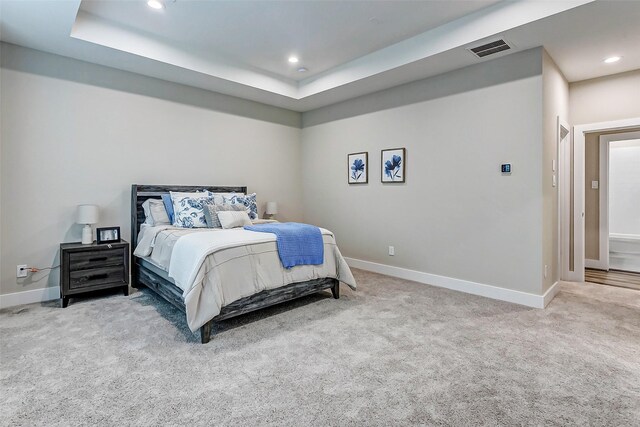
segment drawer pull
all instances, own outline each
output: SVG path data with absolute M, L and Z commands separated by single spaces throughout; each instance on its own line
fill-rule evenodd
M 101 257 L 98 257 L 90 258 L 89 262 L 105 261 L 109 258 L 105 256 Z
M 90 280 L 105 279 L 109 277 L 108 274 L 104 273 L 106 274 L 98 274 L 87 276 L 86 275 L 86 280 Z

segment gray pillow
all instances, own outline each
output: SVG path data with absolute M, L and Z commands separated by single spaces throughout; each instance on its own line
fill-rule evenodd
M 147 199 L 142 205 L 145 215 L 145 223 L 152 226 L 167 225 L 171 225 L 164 203 L 161 199 Z
M 221 224 L 218 217 L 217 212 L 222 211 L 246 211 L 245 205 L 238 204 L 234 205 L 230 204 L 223 204 L 203 203 L 203 209 L 205 218 L 208 228 L 222 228 Z

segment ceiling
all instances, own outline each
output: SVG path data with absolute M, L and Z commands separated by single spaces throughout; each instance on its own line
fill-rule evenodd
M 211 61 L 225 61 L 240 67 L 247 67 L 286 79 L 301 80 L 429 30 L 498 2 L 499 0 L 431 2 L 423 1 L 350 1 L 336 2 L 228 1 L 197 2 L 193 1 L 167 2 L 165 10 L 151 11 L 144 1 L 119 2 L 95 0 L 81 2 L 80 11 L 93 15 L 90 19 L 104 20 L 107 25 L 116 25 L 136 33 L 154 37 L 162 42 Z M 294 53 L 302 60 L 296 65 L 289 64 L 287 58 Z M 302 65 L 309 70 L 303 74 L 296 71 Z
M 408 1 L 214 1 L 164 0 L 165 7 L 159 11 L 149 8 L 144 0 L 0 0 L 0 39 L 11 43 L 299 111 L 306 111 L 536 46 L 544 46 L 571 82 L 640 68 L 640 1 L 538 0 Z M 466 48 L 501 37 L 514 46 L 513 50 L 482 59 L 474 57 Z M 617 64 L 604 64 L 601 59 L 614 55 L 624 57 Z M 296 65 L 286 61 L 292 54 L 300 58 Z M 299 67 L 307 67 L 307 72 L 297 72 Z

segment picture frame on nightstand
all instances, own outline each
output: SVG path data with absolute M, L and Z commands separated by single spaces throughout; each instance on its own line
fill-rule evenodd
M 117 243 L 121 241 L 120 234 L 120 227 L 104 227 L 96 229 L 96 239 L 98 244 L 111 243 Z

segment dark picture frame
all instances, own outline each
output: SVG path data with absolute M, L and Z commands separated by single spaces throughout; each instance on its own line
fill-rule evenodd
M 120 231 L 120 226 L 116 227 L 104 227 L 96 229 L 96 238 L 98 244 L 109 243 L 116 243 L 120 242 L 121 238 Z
M 406 163 L 406 150 L 403 146 L 402 148 L 385 149 L 381 150 L 381 183 L 405 183 Z M 396 161 L 398 157 L 400 161 Z
M 348 184 L 368 184 L 368 152 L 357 152 L 353 153 L 347 154 L 347 160 Z

